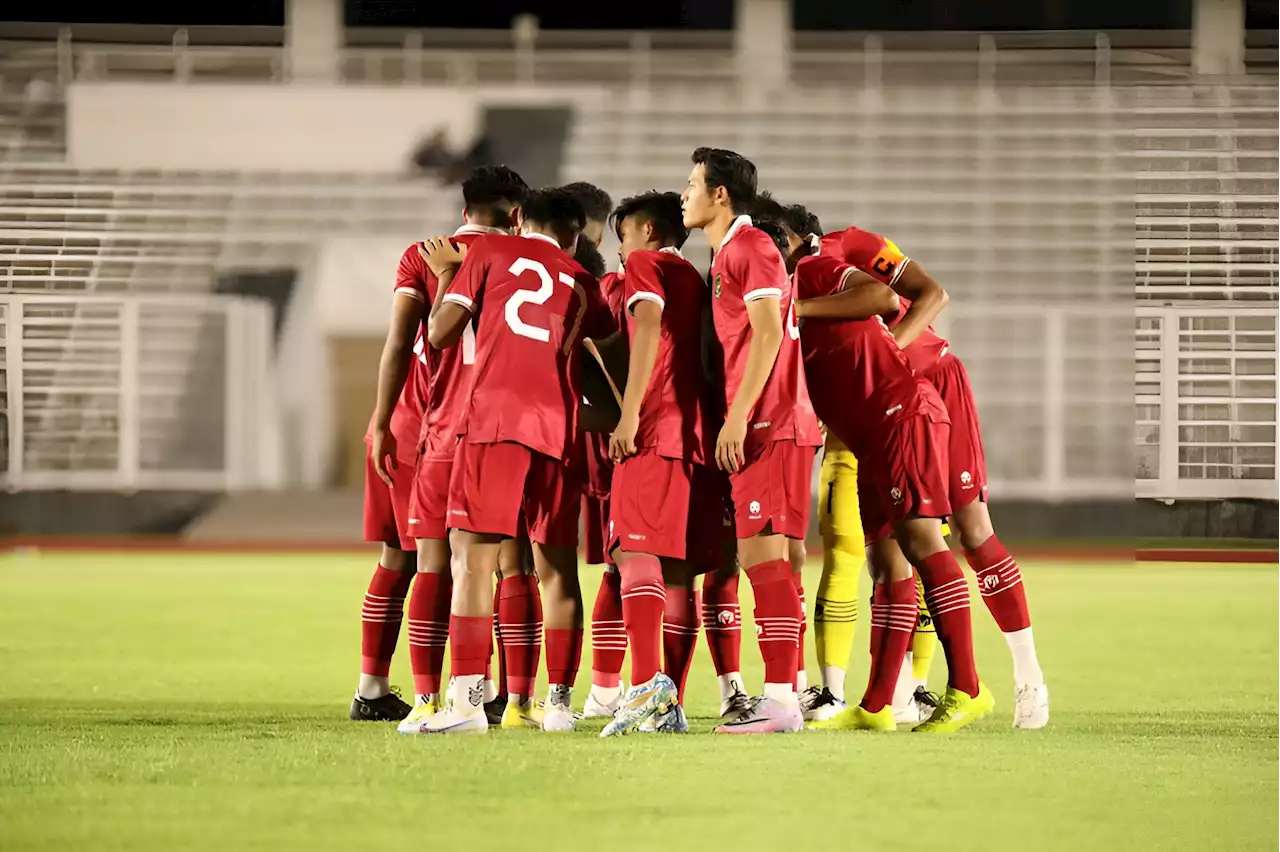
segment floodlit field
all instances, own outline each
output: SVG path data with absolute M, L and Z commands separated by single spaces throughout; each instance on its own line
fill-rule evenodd
M 716 686 L 704 643 L 691 680 L 692 735 L 600 741 L 597 723 L 570 735 L 494 731 L 486 738 L 403 738 L 390 726 L 350 723 L 345 718 L 358 667 L 358 612 L 372 558 L 355 555 L 218 555 L 82 553 L 0 557 L 0 849 L 367 850 L 465 844 L 472 849 L 620 849 L 622 844 L 670 849 L 797 848 L 879 850 L 1249 850 L 1277 848 L 1277 573 L 1275 567 L 1025 564 L 1041 656 L 1053 693 L 1053 723 L 1045 732 L 1012 731 L 1008 654 L 975 594 L 980 669 L 999 700 L 996 716 L 951 738 L 848 733 L 739 738 L 709 736 Z M 744 631 L 748 683 L 759 685 L 758 655 L 749 628 Z M 392 679 L 411 692 L 406 653 L 400 653 Z M 849 682 L 860 687 L 867 663 L 860 649 Z M 585 697 L 590 658 L 587 648 L 577 701 Z M 595 571 L 586 570 L 588 595 L 594 595 Z

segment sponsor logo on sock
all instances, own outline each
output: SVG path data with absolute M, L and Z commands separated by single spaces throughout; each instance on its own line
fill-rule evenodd
M 484 684 L 482 680 L 479 684 L 468 689 L 468 700 L 472 707 L 479 707 L 483 704 L 484 688 Z
M 990 573 L 982 577 L 982 586 L 984 590 L 989 591 L 996 589 L 1000 583 L 1000 577 L 994 573 Z
M 721 625 L 728 626 L 732 625 L 735 621 L 735 613 L 731 610 L 725 609 L 718 612 L 716 619 Z

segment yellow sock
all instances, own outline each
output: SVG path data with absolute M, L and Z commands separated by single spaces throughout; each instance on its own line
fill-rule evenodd
M 861 540 L 841 536 L 835 538 L 832 545 L 824 549 L 823 573 L 817 593 L 814 620 L 814 635 L 818 663 L 823 673 L 824 683 L 838 699 L 843 700 L 844 670 L 848 667 L 856 631 L 859 580 L 863 573 L 865 554 Z
M 917 685 L 924 685 L 927 681 L 937 644 L 936 630 L 924 599 L 923 587 L 917 579 L 917 587 L 919 611 L 917 625 L 912 644 L 912 673 Z

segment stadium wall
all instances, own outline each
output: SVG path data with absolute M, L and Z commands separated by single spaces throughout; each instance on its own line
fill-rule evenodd
M 467 146 L 482 128 L 485 108 L 569 107 L 597 102 L 605 96 L 598 88 L 572 87 L 543 88 L 430 86 L 412 87 L 319 85 L 223 85 L 175 86 L 167 84 L 115 82 L 74 82 L 67 90 L 68 162 L 77 168 L 151 170 L 224 169 L 300 173 L 328 171 L 383 174 L 404 171 L 416 147 L 438 129 L 446 128 L 452 146 Z

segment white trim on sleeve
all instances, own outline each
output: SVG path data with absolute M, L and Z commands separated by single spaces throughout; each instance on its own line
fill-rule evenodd
M 748 302 L 765 298 L 781 298 L 782 294 L 782 289 L 777 287 L 766 287 L 750 291 L 743 296 L 743 301 Z
M 647 291 L 637 291 L 627 300 L 626 309 L 631 312 L 636 302 L 641 301 L 651 301 L 657 303 L 660 309 L 665 309 L 665 301 L 661 296 L 655 293 Z
M 888 284 L 890 287 L 894 286 L 905 268 L 911 262 L 910 258 L 904 256 L 902 260 L 898 265 Z
M 442 297 L 442 302 L 458 304 L 470 312 L 474 312 L 474 302 L 465 296 L 455 293 L 447 293 Z
M 425 298 L 424 294 L 414 288 L 406 287 L 398 287 L 394 292 L 400 295 L 404 295 L 414 299 L 420 302 L 425 302 Z

